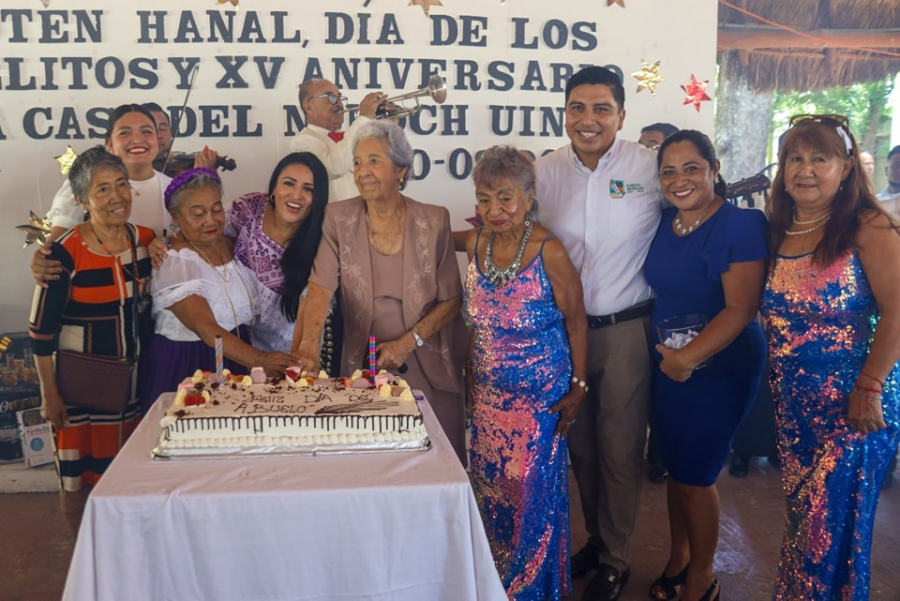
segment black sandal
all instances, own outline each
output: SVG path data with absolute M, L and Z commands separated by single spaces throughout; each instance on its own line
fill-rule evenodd
M 649 593 L 650 598 L 659 601 L 669 601 L 678 597 L 681 593 L 682 587 L 685 585 L 689 567 L 688 563 L 679 574 L 671 577 L 666 576 L 665 572 L 652 583 Z M 665 596 L 662 598 L 653 592 L 658 587 Z

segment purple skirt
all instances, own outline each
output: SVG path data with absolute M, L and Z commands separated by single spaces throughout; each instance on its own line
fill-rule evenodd
M 191 377 L 197 369 L 215 372 L 215 350 L 202 341 L 174 341 L 155 333 L 150 340 L 148 347 L 141 355 L 138 387 L 142 413 L 146 414 L 151 406 L 162 393 L 177 391 L 177 386 L 187 377 Z M 249 373 L 248 368 L 225 357 L 224 366 L 233 373 L 244 375 Z M 244 340 L 249 339 L 249 328 L 241 325 L 239 335 Z

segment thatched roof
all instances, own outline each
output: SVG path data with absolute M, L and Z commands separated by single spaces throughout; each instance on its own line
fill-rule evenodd
M 749 16 L 720 2 L 719 9 L 719 60 L 724 60 L 723 53 L 732 53 L 746 70 L 750 87 L 757 91 L 806 91 L 878 80 L 900 72 L 900 0 L 726 0 L 730 4 L 797 31 L 791 32 Z

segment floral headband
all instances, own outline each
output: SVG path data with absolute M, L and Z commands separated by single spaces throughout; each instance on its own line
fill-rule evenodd
M 217 182 L 221 183 L 221 180 L 217 172 L 213 169 L 202 167 L 198 168 L 194 168 L 184 171 L 173 179 L 166 189 L 164 195 L 164 206 L 168 211 L 172 199 L 178 190 L 193 180 L 203 175 L 210 176 Z

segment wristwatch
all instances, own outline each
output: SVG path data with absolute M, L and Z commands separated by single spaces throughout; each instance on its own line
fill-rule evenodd
M 410 332 L 414 338 L 417 347 L 422 347 L 424 344 L 424 340 L 414 331 L 416 330 L 411 329 Z

